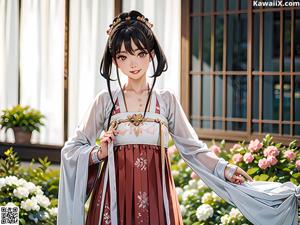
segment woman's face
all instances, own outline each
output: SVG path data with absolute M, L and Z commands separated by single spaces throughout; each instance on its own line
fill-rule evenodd
M 151 59 L 149 55 L 146 50 L 147 49 L 138 49 L 138 48 L 133 41 L 132 39 L 131 42 L 132 48 L 134 52 L 134 55 L 133 55 L 126 51 L 124 43 L 122 43 L 120 52 L 116 54 L 116 59 L 118 67 L 129 79 L 132 79 L 137 80 L 145 76 Z M 154 53 L 152 56 L 153 57 Z

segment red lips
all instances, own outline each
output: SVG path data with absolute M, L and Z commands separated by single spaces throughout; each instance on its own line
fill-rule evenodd
M 130 71 L 130 72 L 135 74 L 141 71 L 142 70 L 133 70 L 135 71 Z

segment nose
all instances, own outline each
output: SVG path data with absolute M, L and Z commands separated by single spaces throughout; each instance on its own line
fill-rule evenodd
M 131 59 L 130 64 L 131 69 L 132 68 L 136 68 L 137 67 L 137 63 L 135 59 L 133 59 L 135 58 Z

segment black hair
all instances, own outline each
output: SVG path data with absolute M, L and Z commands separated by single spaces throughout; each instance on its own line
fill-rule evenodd
M 112 113 L 115 107 L 115 103 L 112 96 L 111 90 L 110 81 L 117 81 L 111 78 L 112 58 L 116 62 L 117 72 L 117 77 L 119 85 L 122 91 L 123 92 L 120 80 L 117 63 L 116 56 L 121 50 L 122 43 L 124 43 L 125 48 L 130 54 L 134 54 L 131 44 L 131 38 L 139 50 L 140 49 L 144 49 L 148 53 L 151 58 L 154 74 L 150 77 L 154 79 L 147 101 L 144 113 L 144 117 L 145 116 L 148 106 L 151 94 L 156 81 L 156 78 L 166 71 L 168 67 L 167 61 L 165 55 L 156 38 L 150 27 L 143 21 L 136 19 L 139 17 L 143 17 L 148 23 L 148 19 L 143 16 L 140 12 L 133 10 L 129 12 L 124 12 L 115 17 L 112 24 L 109 26 L 112 28 L 108 38 L 100 66 L 100 73 L 106 80 L 109 93 L 113 106 L 110 112 L 106 131 L 108 130 L 110 123 Z M 157 59 L 157 67 L 155 68 L 154 61 L 151 54 L 153 50 Z

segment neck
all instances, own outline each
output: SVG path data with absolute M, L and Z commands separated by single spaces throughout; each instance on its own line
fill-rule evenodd
M 138 80 L 128 78 L 128 81 L 126 85 L 125 83 L 125 90 L 129 91 L 133 91 L 137 93 L 142 93 L 144 91 L 148 90 L 148 84 L 146 78 L 146 76 L 142 76 L 140 80 L 139 78 Z

